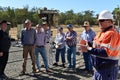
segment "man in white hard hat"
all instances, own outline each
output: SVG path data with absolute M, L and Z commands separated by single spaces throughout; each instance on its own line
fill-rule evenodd
M 82 52 L 89 52 L 91 54 L 92 58 L 92 63 L 94 67 L 95 71 L 94 70 L 94 75 L 93 80 L 117 80 L 118 70 L 118 62 L 119 58 L 120 44 L 120 36 L 118 32 L 113 28 L 113 15 L 107 10 L 103 10 L 105 11 L 102 11 L 99 15 L 98 19 L 99 25 L 101 29 L 101 32 L 94 38 L 93 45 L 92 47 L 87 46 L 83 45 L 80 45 L 80 48 Z

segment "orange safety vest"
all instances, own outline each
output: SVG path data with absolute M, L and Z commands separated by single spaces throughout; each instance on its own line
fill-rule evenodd
M 106 50 L 108 57 L 100 57 L 106 59 L 118 60 L 119 58 L 120 44 L 120 35 L 115 29 L 111 28 L 105 32 L 101 32 L 94 38 L 93 45 L 94 48 L 104 48 Z M 97 57 L 99 57 L 98 55 Z

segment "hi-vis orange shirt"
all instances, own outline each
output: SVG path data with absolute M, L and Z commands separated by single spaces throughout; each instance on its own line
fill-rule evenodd
M 108 56 L 108 59 L 118 59 L 119 58 L 120 46 L 120 34 L 113 28 L 112 28 L 108 29 L 108 30 L 104 32 L 100 32 L 94 39 L 93 44 L 93 48 L 104 48 Z

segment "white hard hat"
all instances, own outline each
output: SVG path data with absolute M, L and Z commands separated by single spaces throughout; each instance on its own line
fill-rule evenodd
M 113 16 L 111 12 L 107 10 L 103 10 L 99 15 L 98 20 L 104 19 L 108 19 L 113 20 Z

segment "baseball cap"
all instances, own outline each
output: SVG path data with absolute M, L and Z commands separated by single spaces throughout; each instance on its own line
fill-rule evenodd
M 26 23 L 30 23 L 32 22 L 28 19 L 25 20 L 25 25 Z
M 59 25 L 58 30 L 61 30 L 64 29 L 60 26 Z
M 68 24 L 67 27 L 68 28 L 72 28 L 73 27 L 72 24 Z
M 47 24 L 47 22 L 42 22 L 42 24 Z
M 37 27 L 41 27 L 40 23 L 39 25 L 38 23 L 36 26 L 37 29 Z

